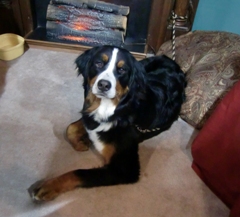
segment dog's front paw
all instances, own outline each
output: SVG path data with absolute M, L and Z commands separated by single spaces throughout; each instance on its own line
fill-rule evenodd
M 36 185 L 30 192 L 30 194 L 33 200 L 38 202 L 39 201 L 49 201 L 54 199 L 62 193 L 57 179 L 53 179 L 49 180 L 42 182 L 41 183 Z
M 42 182 L 38 182 L 33 185 L 29 188 L 29 192 L 31 196 L 34 201 L 49 201 L 54 199 L 61 194 L 74 189 L 81 186 L 82 182 L 79 176 L 74 173 L 76 172 L 72 171 L 64 174 L 55 178 L 47 180 Z
M 91 142 L 85 129 L 81 120 L 80 118 L 80 120 L 71 124 L 67 127 L 66 134 L 68 140 L 72 146 L 76 151 L 86 151 L 88 150 L 90 145 L 91 145 Z
M 77 151 L 87 151 L 89 148 L 91 144 L 91 141 L 89 139 L 87 134 L 82 136 L 80 137 L 82 138 L 76 139 L 76 138 L 73 140 L 71 142 L 72 147 Z

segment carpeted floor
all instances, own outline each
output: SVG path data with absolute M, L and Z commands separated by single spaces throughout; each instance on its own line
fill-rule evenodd
M 227 217 L 229 212 L 225 205 L 211 192 L 197 176 L 191 168 L 191 159 L 189 147 L 194 136 L 194 130 L 187 124 L 180 120 L 175 123 L 170 130 L 150 140 L 146 141 L 140 145 L 141 177 L 140 181 L 133 185 L 124 185 L 77 190 L 64 194 L 52 202 L 40 204 L 34 204 L 29 197 L 28 188 L 35 182 L 44 178 L 49 178 L 77 168 L 85 168 L 98 166 L 101 162 L 92 151 L 80 153 L 74 151 L 64 138 L 64 132 L 68 124 L 78 119 L 83 100 L 83 93 L 81 85 L 81 77 L 76 76 L 75 67 L 73 63 L 78 54 L 52 51 L 31 48 L 22 56 L 16 60 L 9 62 L 0 61 L 0 205 L 0 216 L 7 217 L 73 217 L 86 216 L 97 217 L 101 216 L 108 217 L 187 217 Z

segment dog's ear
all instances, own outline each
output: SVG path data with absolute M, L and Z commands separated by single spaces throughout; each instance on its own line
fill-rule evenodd
M 130 94 L 137 98 L 138 100 L 145 99 L 145 91 L 146 85 L 145 72 L 146 74 L 144 66 L 138 61 L 134 59 L 133 62 L 133 73 L 131 74 L 129 88 L 130 90 Z
M 78 70 L 78 75 L 82 74 L 84 78 L 85 77 L 87 76 L 86 72 L 87 74 L 86 68 L 87 70 L 87 66 L 90 60 L 97 51 L 99 48 L 100 47 L 96 47 L 92 48 L 88 50 L 87 50 L 79 56 L 77 58 L 75 61 L 76 66 Z
M 87 95 L 89 90 L 88 79 L 88 66 L 89 62 L 91 59 L 95 54 L 98 51 L 99 47 L 94 47 L 94 48 L 87 50 L 79 56 L 77 58 L 75 61 L 76 66 L 78 70 L 78 75 L 82 75 L 84 79 L 83 81 L 84 93 L 84 95 L 85 99 Z

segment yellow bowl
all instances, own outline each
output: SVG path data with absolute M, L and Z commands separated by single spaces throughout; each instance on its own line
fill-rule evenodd
M 10 33 L 6 33 L 8 34 L 4 34 L 0 35 L 0 59 L 5 60 L 12 60 L 20 56 L 24 53 L 24 38 L 18 35 Z

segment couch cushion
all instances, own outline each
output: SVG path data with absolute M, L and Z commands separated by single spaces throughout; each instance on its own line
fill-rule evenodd
M 176 38 L 176 61 L 186 73 L 188 84 L 186 91 L 187 98 L 185 103 L 183 104 L 181 112 L 181 118 L 183 119 L 193 126 L 199 129 L 201 128 L 209 117 L 216 106 L 223 97 L 240 78 L 240 36 L 235 34 L 224 32 L 194 31 Z M 165 54 L 171 58 L 172 56 L 172 45 L 170 40 L 162 45 L 157 55 Z
M 230 216 L 228 217 L 239 217 L 240 215 L 240 198 L 239 196 L 238 201 L 237 199 L 231 209 Z
M 240 105 L 239 101 L 240 97 L 240 80 L 223 99 L 217 107 L 195 139 L 192 144 L 193 168 L 202 179 L 222 200 L 228 207 L 232 209 L 232 216 L 238 217 L 240 216 L 233 213 L 240 213 L 240 206 L 236 205 L 240 203 L 240 134 Z

